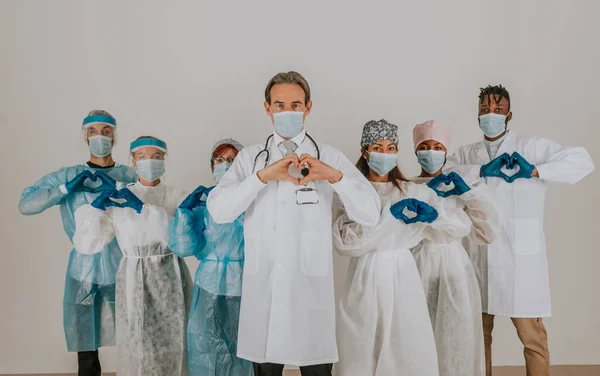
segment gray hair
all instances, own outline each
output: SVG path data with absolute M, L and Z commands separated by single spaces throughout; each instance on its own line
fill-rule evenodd
M 305 94 L 305 106 L 311 99 L 311 93 L 309 85 L 305 78 L 299 73 L 294 71 L 287 72 L 283 72 L 276 75 L 269 81 L 265 90 L 265 101 L 271 105 L 271 91 L 272 87 L 278 84 L 296 84 L 300 86 L 303 90 Z
M 115 117 L 107 111 L 99 109 L 95 109 L 91 111 L 90 111 L 87 116 L 106 116 L 115 119 Z

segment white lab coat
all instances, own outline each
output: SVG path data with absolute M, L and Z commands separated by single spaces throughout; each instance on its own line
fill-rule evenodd
M 493 243 L 488 246 L 477 245 L 467 238 L 465 244 L 473 263 L 481 287 L 483 312 L 495 315 L 526 318 L 551 316 L 551 304 L 546 249 L 543 224 L 545 196 L 548 182 L 561 182 L 574 184 L 593 171 L 594 165 L 588 152 L 582 147 L 563 147 L 552 141 L 534 137 L 518 136 L 510 130 L 495 156 L 517 151 L 530 163 L 536 166 L 540 178 L 518 179 L 511 184 L 500 178 L 493 177 L 484 179 L 495 202 L 501 218 L 503 228 L 500 237 Z M 454 155 L 448 158 L 446 169 L 455 170 L 462 175 L 477 176 L 482 165 L 487 164 L 490 160 L 484 141 L 460 147 Z
M 322 161 L 342 172 L 344 176 L 340 182 L 332 184 L 326 181 L 309 182 L 308 186 L 318 190 L 319 204 L 296 204 L 296 191 L 299 187 L 288 181 L 272 181 L 265 185 L 256 177 L 256 171 L 263 168 L 266 153 L 261 154 L 254 172 L 252 162 L 265 145 L 246 147 L 240 152 L 232 166 L 209 196 L 207 203 L 209 211 L 216 223 L 232 222 L 244 212 L 245 257 L 238 345 L 238 357 L 260 363 L 268 362 L 301 366 L 336 362 L 338 358 L 335 337 L 335 311 L 332 256 L 332 205 L 334 191 L 340 196 L 350 217 L 358 223 L 368 226 L 374 225 L 379 221 L 380 201 L 372 186 L 343 154 L 330 146 L 319 144 Z M 299 155 L 305 153 L 316 156 L 315 147 L 306 136 L 295 151 Z M 270 143 L 270 164 L 284 157 L 276 145 Z
M 192 283 L 189 271 L 184 261 L 178 257 L 168 248 L 169 232 L 169 220 L 173 218 L 176 208 L 186 196 L 185 192 L 160 184 L 155 187 L 147 187 L 138 182 L 127 187 L 145 204 L 140 214 L 129 208 L 108 207 L 105 212 L 88 205 L 81 206 L 75 213 L 76 231 L 73 240 L 78 253 L 92 254 L 99 251 L 115 237 L 123 253 L 123 257 L 117 274 L 116 289 L 116 325 L 117 333 L 118 375 L 132 376 L 165 375 L 179 376 L 188 375 L 186 341 L 186 326 L 190 305 Z
M 337 324 L 337 337 L 340 359 L 336 367 L 336 376 L 374 376 L 405 375 L 438 376 L 436 347 L 423 288 L 416 265 L 410 249 L 427 237 L 435 239 L 442 233 L 454 233 L 456 228 L 462 225 L 462 220 L 453 213 L 446 214 L 442 200 L 429 187 L 409 182 L 402 182 L 402 193 L 392 182 L 384 183 L 372 183 L 379 195 L 383 206 L 380 222 L 374 227 L 365 227 L 350 220 L 342 207 L 339 215 L 333 226 L 334 247 L 342 255 L 351 257 L 346 282 L 339 305 Z M 438 217 L 432 224 L 418 223 L 407 225 L 390 214 L 390 206 L 405 198 L 414 198 L 427 203 L 438 210 Z
M 484 376 L 485 370 L 480 291 L 477 278 L 468 255 L 461 242 L 466 235 L 478 244 L 488 244 L 494 241 L 500 233 L 500 218 L 493 202 L 487 193 L 485 185 L 480 185 L 459 196 L 454 195 L 442 199 L 445 210 L 449 213 L 454 213 L 462 221 L 457 224 L 455 233 L 439 233 L 436 240 L 425 239 L 412 250 L 420 273 L 424 288 L 437 347 L 440 376 Z M 417 177 L 411 180 L 421 184 L 426 184 L 432 179 Z

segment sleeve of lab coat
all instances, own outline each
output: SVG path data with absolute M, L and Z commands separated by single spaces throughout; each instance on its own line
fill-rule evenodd
M 55 205 L 60 204 L 67 193 L 63 186 L 66 182 L 66 170 L 62 169 L 45 176 L 23 191 L 19 203 L 19 211 L 24 215 L 33 215 L 38 214 Z
M 573 184 L 578 182 L 594 170 L 594 164 L 589 154 L 585 148 L 581 147 L 564 147 L 552 141 L 539 138 L 531 140 L 535 143 L 536 157 L 538 164 L 536 167 L 538 171 L 540 179 L 549 182 L 557 182 Z
M 115 233 L 112 218 L 111 219 L 112 207 L 104 211 L 97 209 L 88 204 L 80 206 L 75 212 L 76 231 L 73 237 L 73 243 L 76 251 L 82 254 L 94 254 L 102 251 L 103 248 L 110 243 L 115 236 Z
M 471 233 L 468 236 L 475 244 L 484 245 L 493 243 L 501 232 L 501 222 L 499 214 L 493 201 L 487 191 L 487 186 L 483 184 L 476 187 L 472 187 L 470 191 L 466 192 L 457 199 L 465 204 L 465 211 L 472 223 Z
M 381 209 L 381 202 L 378 195 L 372 186 L 368 181 L 352 163 L 340 151 L 336 168 L 343 173 L 343 178 L 332 186 L 343 204 L 349 219 L 364 226 L 374 226 L 379 222 Z
M 246 154 L 246 150 L 242 150 L 236 158 L 233 164 L 227 172 L 221 179 L 216 187 L 210 192 L 207 202 L 207 208 L 214 221 L 219 224 L 226 223 L 231 223 L 248 209 L 259 193 L 267 184 L 262 183 L 255 173 L 246 171 L 242 163 L 247 159 L 252 157 Z
M 454 154 L 447 157 L 447 161 L 443 168 L 443 173 L 447 174 L 451 172 L 455 172 L 461 176 L 467 183 L 472 183 L 476 185 L 481 179 L 480 175 L 481 165 L 467 164 L 464 157 L 464 151 L 459 148 Z
M 382 210 L 379 222 L 374 226 L 364 226 L 357 223 L 350 219 L 346 212 L 339 216 L 334 223 L 332 232 L 333 236 L 333 243 L 334 247 L 338 253 L 344 256 L 359 257 L 365 254 L 376 250 L 379 244 L 393 232 L 396 237 L 402 237 L 401 243 L 410 242 L 415 244 L 405 246 L 408 248 L 415 245 L 422 239 L 421 235 L 426 226 L 424 223 L 418 223 L 407 225 L 393 217 L 390 211 L 390 204 L 386 204 Z

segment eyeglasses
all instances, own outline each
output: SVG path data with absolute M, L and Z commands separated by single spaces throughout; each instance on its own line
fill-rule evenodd
M 234 163 L 235 157 L 231 157 L 225 158 L 218 156 L 219 157 L 214 157 L 211 159 L 214 164 L 217 165 L 221 164 L 225 162 L 226 162 L 230 164 Z

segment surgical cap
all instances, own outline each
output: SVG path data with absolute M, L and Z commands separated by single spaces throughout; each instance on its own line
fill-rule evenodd
M 218 141 L 214 144 L 212 149 L 212 153 L 214 153 L 217 148 L 223 145 L 229 145 L 233 146 L 239 153 L 243 148 L 243 145 L 237 141 L 231 138 L 227 138 Z
M 361 140 L 361 147 L 366 148 L 373 143 L 382 140 L 387 140 L 391 141 L 396 144 L 398 143 L 398 138 L 397 134 L 398 128 L 396 125 L 389 123 L 386 120 L 382 119 L 378 121 L 371 120 L 364 125 Z
M 438 142 L 442 144 L 447 148 L 449 148 L 450 138 L 450 129 L 447 125 L 439 123 L 433 120 L 432 120 L 416 125 L 413 131 L 413 135 L 414 149 L 416 150 L 419 145 L 424 141 L 433 140 Z

